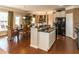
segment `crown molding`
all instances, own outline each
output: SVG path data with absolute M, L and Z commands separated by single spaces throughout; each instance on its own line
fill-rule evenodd
M 64 9 L 67 10 L 71 10 L 69 9 L 79 8 L 79 6 L 77 5 L 73 6 L 69 6 Z

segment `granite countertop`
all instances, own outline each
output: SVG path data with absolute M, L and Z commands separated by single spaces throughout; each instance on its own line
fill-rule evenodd
M 37 27 L 39 26 L 35 26 L 32 28 L 37 28 L 38 30 L 38 32 L 44 32 L 49 33 L 55 30 L 55 27 L 51 27 L 48 25 L 44 25 L 46 26 L 41 26 Z
M 55 28 L 50 28 L 46 29 L 42 29 L 40 30 L 41 29 L 37 30 L 40 32 L 44 32 L 49 33 L 55 30 Z

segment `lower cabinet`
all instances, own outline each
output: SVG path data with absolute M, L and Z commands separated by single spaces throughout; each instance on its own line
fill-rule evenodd
M 38 48 L 38 38 L 39 40 L 38 36 L 38 32 L 37 28 L 31 28 L 31 35 L 30 46 L 36 48 Z
M 38 42 L 39 46 L 38 44 L 39 48 L 40 49 L 41 49 L 45 51 L 48 51 L 51 47 L 55 41 L 55 31 L 50 31 L 52 32 L 38 32 L 39 38 L 39 44 Z

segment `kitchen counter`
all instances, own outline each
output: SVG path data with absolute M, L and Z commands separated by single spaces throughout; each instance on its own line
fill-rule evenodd
M 49 29 L 45 29 L 39 30 L 41 29 L 37 30 L 40 32 L 44 32 L 49 33 L 55 30 L 55 28 L 47 28 Z
M 55 28 L 51 28 L 43 29 L 44 28 L 40 29 L 36 27 L 31 27 L 31 41 L 30 46 L 36 48 L 41 49 L 45 51 L 48 51 L 51 47 L 55 41 Z

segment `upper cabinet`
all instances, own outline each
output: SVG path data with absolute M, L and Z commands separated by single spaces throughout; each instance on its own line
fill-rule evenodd
M 37 23 L 42 22 L 46 22 L 47 25 L 51 25 L 52 28 L 54 16 L 53 13 L 55 11 L 36 11 L 32 13 L 37 16 L 35 16 L 36 22 Z
M 66 17 L 65 11 L 60 11 L 62 12 L 56 12 L 56 15 L 55 13 L 56 17 Z

